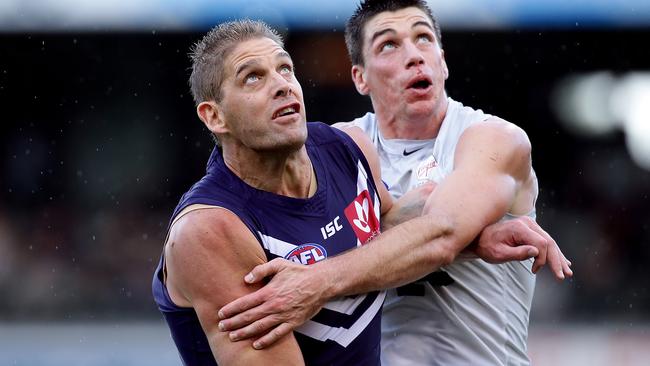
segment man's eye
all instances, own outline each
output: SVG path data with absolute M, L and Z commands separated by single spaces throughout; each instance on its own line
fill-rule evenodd
M 396 48 L 396 47 L 395 43 L 391 42 L 386 42 L 382 44 L 380 48 L 380 51 L 390 50 Z
M 283 74 L 288 74 L 293 72 L 293 68 L 289 65 L 284 65 L 280 68 L 280 72 Z
M 255 74 L 248 74 L 245 79 L 245 83 L 249 84 L 252 83 L 259 81 L 260 79 L 259 75 Z
M 420 43 L 430 43 L 432 40 L 430 36 L 428 35 L 419 35 L 417 38 L 417 42 Z

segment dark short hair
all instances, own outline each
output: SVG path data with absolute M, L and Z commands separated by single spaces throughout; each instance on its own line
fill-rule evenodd
M 346 24 L 345 33 L 346 44 L 352 65 L 364 65 L 363 55 L 364 39 L 364 28 L 366 24 L 371 18 L 380 13 L 390 11 L 396 11 L 410 7 L 415 7 L 421 10 L 428 16 L 432 23 L 435 35 L 442 48 L 441 30 L 438 22 L 424 0 L 361 0 L 359 5 Z
M 220 101 L 222 97 L 221 87 L 224 77 L 224 61 L 232 50 L 239 44 L 250 39 L 261 38 L 269 38 L 284 47 L 281 36 L 264 22 L 245 19 L 222 23 L 212 29 L 198 42 L 191 49 L 190 55 L 192 62 L 192 70 L 189 82 L 195 104 L 210 100 Z

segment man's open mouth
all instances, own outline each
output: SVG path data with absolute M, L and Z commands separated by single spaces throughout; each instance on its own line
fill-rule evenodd
M 408 87 L 409 89 L 413 88 L 414 89 L 421 89 L 419 90 L 426 89 L 433 84 L 432 83 L 428 78 L 425 77 L 414 80 Z
M 300 106 L 298 103 L 294 103 L 287 106 L 282 107 L 275 112 L 272 117 L 272 119 L 277 119 L 275 118 L 291 115 L 299 112 L 300 110 Z

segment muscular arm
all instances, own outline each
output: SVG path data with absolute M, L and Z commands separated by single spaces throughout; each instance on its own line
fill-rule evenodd
M 491 121 L 470 127 L 461 138 L 455 154 L 455 169 L 434 191 L 427 200 L 422 216 L 401 224 L 387 231 L 367 246 L 320 263 L 314 267 L 314 271 L 321 271 L 323 278 L 331 279 L 329 292 L 333 296 L 345 295 L 398 286 L 417 279 L 451 262 L 484 227 L 495 222 L 514 206 L 527 206 L 532 209 L 534 195 L 523 191 L 533 189 L 529 141 L 523 131 L 511 124 L 501 121 Z M 521 203 L 525 198 L 529 198 L 528 204 Z
M 274 294 L 295 290 L 297 284 L 307 289 L 318 289 L 312 298 L 323 299 L 399 286 L 418 279 L 453 261 L 456 257 L 485 227 L 501 218 L 506 213 L 523 214 L 532 209 L 536 190 L 536 182 L 531 168 L 530 143 L 522 130 L 504 121 L 496 120 L 469 127 L 462 136 L 455 154 L 455 169 L 436 189 L 429 197 L 422 216 L 403 223 L 385 232 L 367 245 L 310 266 L 299 266 L 277 259 L 254 269 L 246 278 L 247 282 L 254 283 L 269 275 L 275 275 L 270 283 L 255 294 L 238 300 L 221 309 L 219 315 L 225 330 L 242 328 L 233 332 L 237 339 L 260 333 L 278 323 L 291 322 L 295 326 L 303 320 L 284 309 L 313 308 L 311 298 L 292 299 L 290 303 Z M 529 244 L 533 241 L 553 242 L 548 251 L 554 272 L 559 279 L 571 274 L 568 263 L 550 237 L 530 221 L 517 221 L 536 237 L 514 238 L 517 232 L 509 231 L 504 239 L 503 232 L 489 230 L 489 236 L 501 242 L 522 241 Z M 264 344 L 272 344 L 280 333 L 272 332 L 259 339 Z M 359 144 L 367 155 L 372 153 L 361 139 Z M 545 249 L 543 253 L 528 254 L 523 258 L 538 255 L 546 259 L 547 253 Z M 507 261 L 516 258 L 506 256 Z
M 381 216 L 381 227 L 383 232 L 392 228 L 402 223 L 422 215 L 423 209 L 428 197 L 429 197 L 435 188 L 437 184 L 430 182 L 412 189 L 407 192 L 398 199 L 394 200 L 393 204 L 390 210 Z
M 194 307 L 218 365 L 284 364 L 291 365 L 304 365 L 302 355 L 293 335 L 285 337 L 272 346 L 262 351 L 255 351 L 251 346 L 252 340 L 241 342 L 230 342 L 227 333 L 220 332 L 217 327 L 218 319 L 214 310 L 239 297 L 248 294 L 261 287 L 261 285 L 246 285 L 241 278 L 254 266 L 266 262 L 263 251 L 251 233 L 240 220 L 230 211 L 220 208 L 208 208 L 190 212 L 178 220 L 172 227 L 165 251 L 167 274 L 167 286 L 173 301 L 181 307 Z

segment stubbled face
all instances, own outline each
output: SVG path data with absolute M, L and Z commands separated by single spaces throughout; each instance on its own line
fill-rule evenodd
M 303 146 L 307 137 L 306 119 L 302 89 L 294 74 L 293 63 L 288 53 L 274 41 L 268 38 L 256 38 L 241 43 L 229 54 L 224 63 L 224 79 L 222 85 L 222 100 L 218 103 L 219 115 L 225 122 L 229 137 L 247 148 L 258 151 L 263 150 L 297 150 Z
M 376 112 L 388 119 L 404 119 L 433 118 L 446 108 L 444 85 L 448 75 L 448 71 L 443 52 L 435 36 L 432 23 L 424 12 L 414 7 L 409 7 L 393 12 L 385 12 L 378 14 L 367 22 L 364 29 L 364 66 L 355 66 L 358 71 L 353 70 L 353 78 L 358 89 L 361 93 L 370 95 Z

